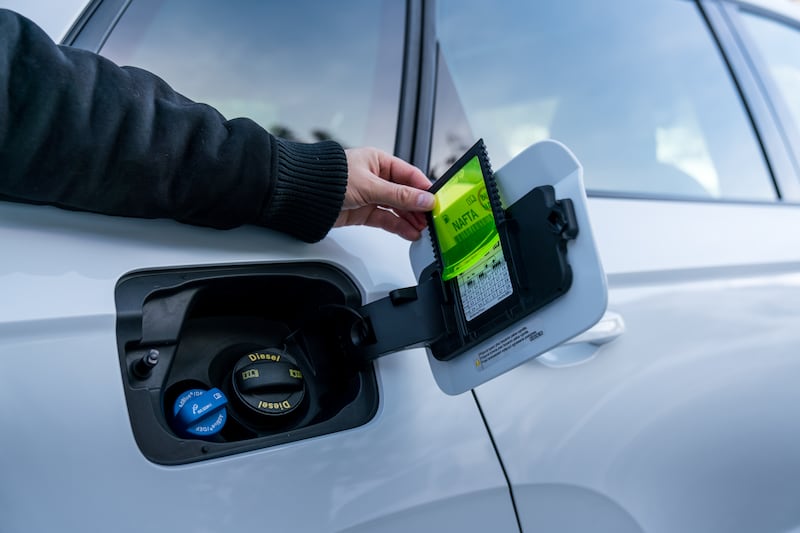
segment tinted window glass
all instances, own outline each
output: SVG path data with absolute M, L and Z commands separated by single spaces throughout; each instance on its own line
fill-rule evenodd
M 368 144 L 393 152 L 399 100 L 405 4 L 396 1 L 348 0 L 334 2 L 294 1 L 264 1 L 221 2 L 214 0 L 139 0 L 131 3 L 101 52 L 119 64 L 139 66 L 153 71 L 189 98 L 216 106 L 226 117 L 249 116 L 276 134 L 305 141 L 332 137 L 348 146 Z
M 785 103 L 795 127 L 800 131 L 800 30 L 779 22 L 753 14 L 742 12 L 749 33 L 755 42 L 768 67 L 773 80 Z
M 587 188 L 602 191 L 708 198 L 775 199 L 775 190 L 750 122 L 715 43 L 694 3 L 674 0 L 642 0 L 496 3 L 490 5 L 476 0 L 442 0 L 438 3 L 437 32 L 440 44 L 439 73 L 431 161 L 433 174 L 442 174 L 451 160 L 477 137 L 484 137 L 496 169 L 530 144 L 549 137 L 564 141 L 584 164 Z

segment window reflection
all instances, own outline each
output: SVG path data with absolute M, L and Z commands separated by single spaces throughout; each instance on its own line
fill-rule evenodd
M 695 5 L 689 2 L 627 0 L 604 4 L 587 0 L 569 2 L 496 4 L 489 11 L 476 1 L 439 0 L 436 29 L 440 44 L 439 73 L 431 160 L 432 170 L 442 172 L 454 154 L 453 138 L 468 146 L 475 137 L 484 137 L 496 169 L 531 144 L 549 137 L 561 140 L 573 150 L 584 165 L 587 187 L 593 190 L 707 198 L 773 199 L 775 192 L 754 133 L 720 55 Z M 460 108 L 463 117 L 453 121 Z
M 131 3 L 101 52 L 119 64 L 144 67 L 160 75 L 177 90 L 191 99 L 211 104 L 229 118 L 244 116 L 252 118 L 275 134 L 304 141 L 333 138 L 348 146 L 368 144 L 392 152 L 398 113 L 404 19 L 403 2 L 348 0 L 341 2 L 320 2 L 306 1 L 284 2 L 253 1 L 229 3 L 210 0 L 146 0 Z
M 796 130 L 800 132 L 800 30 L 778 22 L 744 11 L 742 15 L 749 31 L 766 62 L 773 80 L 791 116 L 791 121 Z M 800 152 L 800 146 L 794 149 Z

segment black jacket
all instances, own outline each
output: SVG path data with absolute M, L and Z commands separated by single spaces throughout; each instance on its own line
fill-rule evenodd
M 225 228 L 251 223 L 273 228 L 310 242 L 322 239 L 333 224 L 341 207 L 347 180 L 347 162 L 342 148 L 336 143 L 299 144 L 277 139 L 249 119 L 227 120 L 211 107 L 191 101 L 172 90 L 163 80 L 139 68 L 119 67 L 94 53 L 55 45 L 36 25 L 15 13 L 0 9 L 0 195 L 3 199 L 46 204 L 107 214 L 152 218 L 172 218 L 186 223 Z

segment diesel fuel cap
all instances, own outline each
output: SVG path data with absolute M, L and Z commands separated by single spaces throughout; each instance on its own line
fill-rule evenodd
M 234 366 L 232 376 L 234 394 L 247 407 L 253 417 L 262 422 L 275 421 L 288 417 L 299 408 L 306 396 L 306 382 L 295 358 L 287 352 L 272 347 L 246 354 Z

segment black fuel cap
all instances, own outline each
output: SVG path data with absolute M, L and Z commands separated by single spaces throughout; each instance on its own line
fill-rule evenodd
M 233 387 L 236 397 L 256 416 L 263 421 L 287 417 L 302 405 L 306 395 L 306 384 L 303 374 L 294 357 L 285 351 L 273 348 L 268 348 L 246 354 L 236 363 L 232 375 Z

